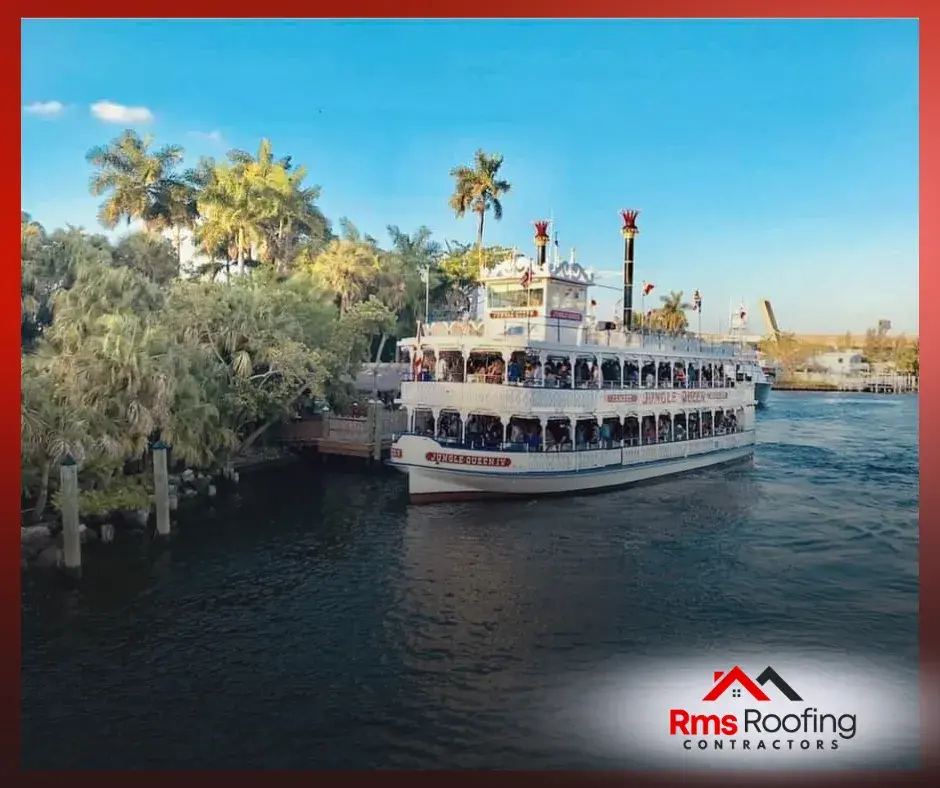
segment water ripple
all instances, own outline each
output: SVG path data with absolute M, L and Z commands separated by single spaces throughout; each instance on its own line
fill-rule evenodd
M 579 674 L 589 677 L 625 656 L 654 655 L 677 649 L 705 652 L 742 639 L 755 647 L 826 648 L 916 658 L 918 473 L 916 399 L 775 393 L 772 408 L 760 415 L 758 455 L 752 468 L 718 469 L 667 482 L 584 498 L 408 508 L 400 476 L 330 472 L 314 467 L 269 472 L 247 480 L 236 499 L 219 501 L 210 513 L 186 521 L 168 550 L 156 553 L 141 545 L 89 552 L 84 588 L 68 592 L 43 573 L 23 576 L 23 758 L 27 768 L 580 768 L 625 765 L 599 762 L 576 733 L 558 737 L 545 731 L 543 720 L 575 719 L 575 710 L 557 706 L 558 681 Z

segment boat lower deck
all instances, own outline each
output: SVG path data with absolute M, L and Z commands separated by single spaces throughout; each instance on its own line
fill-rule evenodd
M 576 452 L 548 452 L 526 453 L 447 450 L 431 439 L 405 435 L 394 448 L 392 464 L 409 474 L 409 498 L 416 504 L 453 500 L 517 497 L 536 497 L 604 490 L 662 477 L 686 473 L 715 465 L 743 460 L 752 456 L 754 451 L 754 433 L 750 431 L 707 439 L 637 447 L 623 447 Z

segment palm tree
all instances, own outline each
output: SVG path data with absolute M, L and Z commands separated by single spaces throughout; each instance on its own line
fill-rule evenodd
M 682 333 L 687 329 L 688 321 L 684 311 L 691 309 L 692 305 L 683 301 L 683 291 L 672 291 L 667 295 L 661 296 L 662 307 L 658 311 L 658 322 L 665 331 L 672 333 Z
M 287 265 L 296 257 L 298 248 L 305 244 L 309 251 L 320 251 L 329 235 L 328 222 L 315 204 L 320 188 L 304 186 L 305 167 L 292 168 L 289 157 L 275 160 L 269 140 L 261 140 L 257 157 L 240 150 L 229 151 L 227 162 L 218 165 L 204 161 L 200 170 L 188 177 L 202 189 L 197 206 L 201 219 L 198 230 L 200 246 L 211 255 L 225 249 L 229 260 L 234 256 L 242 273 L 249 259 L 257 259 L 273 265 L 279 273 L 285 273 Z
M 310 272 L 324 288 L 336 294 L 336 298 L 341 318 L 351 306 L 365 297 L 370 286 L 374 286 L 381 271 L 381 262 L 376 250 L 370 243 L 339 239 L 331 242 L 325 251 L 316 257 L 309 266 Z
M 40 223 L 34 221 L 28 212 L 21 211 L 21 246 L 24 251 L 38 243 L 45 237 L 45 231 L 43 227 Z
M 494 220 L 501 221 L 503 210 L 500 198 L 509 193 L 512 185 L 507 181 L 497 177 L 504 160 L 501 154 L 487 154 L 481 149 L 475 153 L 473 165 L 455 167 L 450 174 L 455 180 L 455 190 L 448 203 L 458 218 L 463 218 L 468 211 L 478 213 L 477 248 L 482 249 L 483 241 L 485 214 L 492 209 Z
M 129 129 L 106 145 L 93 147 L 86 155 L 87 161 L 97 169 L 91 178 L 90 191 L 95 196 L 108 195 L 99 210 L 99 220 L 107 229 L 114 229 L 122 220 L 129 224 L 134 221 L 142 221 L 148 229 L 160 229 L 164 224 L 165 209 L 162 204 L 174 185 L 181 182 L 174 169 L 183 159 L 183 149 L 176 145 L 168 145 L 151 152 L 152 137 L 141 138 L 135 131 Z
M 202 220 L 198 230 L 199 241 L 204 250 L 211 253 L 221 248 L 228 250 L 229 259 L 234 255 L 240 275 L 244 273 L 246 262 L 250 257 L 253 246 L 259 243 L 261 239 L 259 204 L 252 193 L 250 175 L 243 166 L 222 163 L 215 168 L 212 180 L 199 196 L 198 210 Z
M 158 195 L 153 211 L 154 217 L 152 227 L 171 231 L 178 265 L 182 264 L 182 234 L 184 230 L 193 230 L 198 222 L 198 189 L 184 178 L 183 180 L 166 182 Z

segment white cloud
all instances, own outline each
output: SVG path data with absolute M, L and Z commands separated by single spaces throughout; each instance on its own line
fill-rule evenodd
M 92 115 L 102 122 L 119 124 L 142 123 L 150 123 L 155 119 L 153 114 L 147 107 L 129 107 L 105 100 L 93 104 L 90 108 Z
M 223 142 L 224 140 L 222 133 L 217 130 L 207 132 L 201 131 L 190 131 L 189 135 L 200 139 L 219 144 Z
M 47 101 L 45 102 L 34 102 L 24 106 L 22 111 L 32 115 L 47 117 L 54 117 L 60 115 L 64 110 L 64 105 L 58 101 Z

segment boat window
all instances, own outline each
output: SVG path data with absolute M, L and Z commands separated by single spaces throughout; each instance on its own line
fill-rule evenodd
M 543 305 L 544 288 L 531 288 L 527 290 L 515 285 L 492 285 L 487 287 L 487 301 L 489 308 L 499 308 L 538 307 Z
M 586 293 L 584 288 L 559 286 L 556 285 L 550 289 L 548 307 L 552 309 L 557 309 L 579 311 L 584 309 L 586 301 Z

